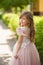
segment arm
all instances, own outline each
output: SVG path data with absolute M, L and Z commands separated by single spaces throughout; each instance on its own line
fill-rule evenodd
M 22 42 L 23 36 L 19 36 L 18 38 L 18 42 L 16 44 L 14 56 L 15 58 L 21 46 Z

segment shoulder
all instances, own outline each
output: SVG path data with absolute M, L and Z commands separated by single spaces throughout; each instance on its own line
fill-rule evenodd
M 17 35 L 23 35 L 24 37 L 24 32 L 26 31 L 25 27 L 19 27 L 16 29 Z
M 19 27 L 15 30 L 23 30 L 21 31 L 25 30 L 25 27 Z
M 17 35 L 22 35 L 23 31 L 22 27 L 19 27 L 16 29 Z
M 16 30 L 16 31 L 23 32 L 27 31 L 27 28 L 25 27 L 18 27 Z
M 16 29 L 17 35 L 23 35 L 24 36 L 25 33 L 28 34 L 29 31 L 27 27 L 19 27 Z M 27 32 L 28 31 L 28 32 Z M 27 32 L 27 33 L 26 32 Z

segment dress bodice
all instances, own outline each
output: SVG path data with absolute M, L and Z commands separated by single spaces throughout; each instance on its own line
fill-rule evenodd
M 25 48 L 26 45 L 30 43 L 30 38 L 29 40 L 30 35 L 29 37 L 30 33 L 30 29 L 27 27 L 20 27 L 16 29 L 17 33 L 17 35 L 22 35 L 23 37 L 22 46 L 20 46 Z

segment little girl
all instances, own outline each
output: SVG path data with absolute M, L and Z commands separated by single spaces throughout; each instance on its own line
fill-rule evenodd
M 12 55 L 11 59 L 9 63 L 9 65 L 40 65 L 40 61 L 39 54 L 36 47 L 34 43 L 35 43 L 35 32 L 33 18 L 33 14 L 31 12 L 25 11 L 26 12 L 22 12 L 19 19 L 19 24 L 20 26 L 16 29 L 18 37 L 18 39 L 15 45 L 14 46 Z

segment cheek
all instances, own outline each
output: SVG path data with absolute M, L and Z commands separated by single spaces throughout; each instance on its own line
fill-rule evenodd
M 19 25 L 27 25 L 27 21 L 26 20 L 22 20 L 22 22 L 20 19 Z
M 26 20 L 25 22 L 23 22 L 24 25 L 28 25 L 27 24 Z
M 26 24 L 26 21 L 24 20 L 23 19 L 22 24 Z

